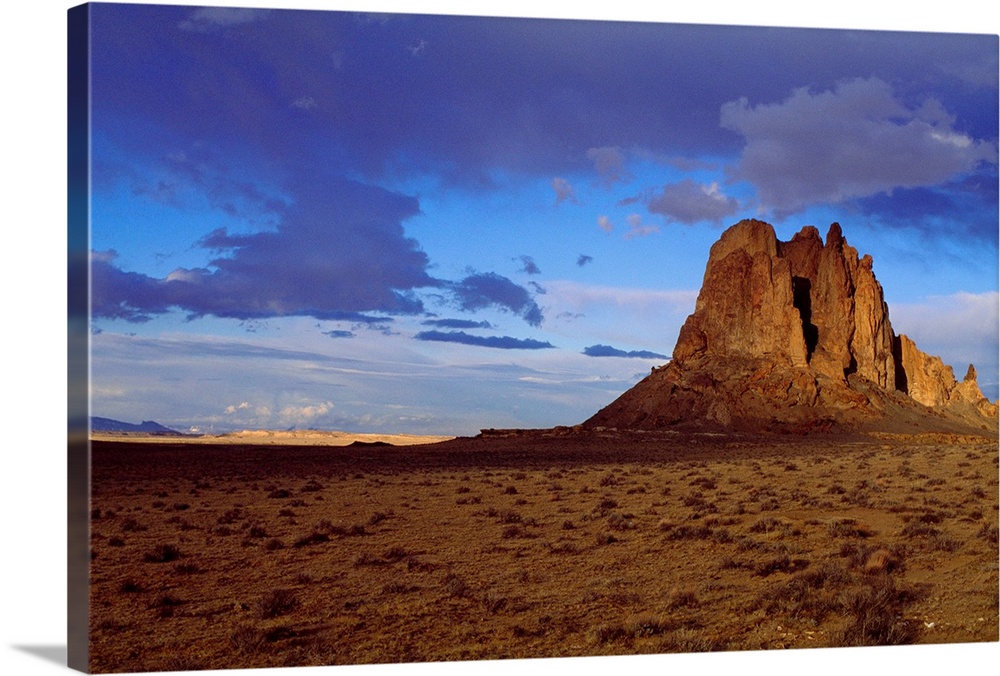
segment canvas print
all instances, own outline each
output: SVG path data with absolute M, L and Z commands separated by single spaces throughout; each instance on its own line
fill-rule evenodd
M 998 638 L 998 37 L 994 35 L 222 7 L 90 3 L 69 10 L 70 419 L 69 658 L 74 669 L 105 673 L 997 642 Z

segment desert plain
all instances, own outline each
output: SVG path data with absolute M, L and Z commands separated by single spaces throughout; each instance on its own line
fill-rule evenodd
M 92 443 L 90 665 L 94 673 L 235 668 L 998 641 L 998 448 L 995 436 L 923 434 L 818 434 L 796 437 L 558 429 L 489 432 L 473 437 L 402 446 L 368 438 L 350 443 L 283 443 L 267 435 L 198 444 L 186 439 L 94 439 Z

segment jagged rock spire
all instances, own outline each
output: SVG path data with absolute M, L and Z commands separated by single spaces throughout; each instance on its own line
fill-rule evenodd
M 893 397 L 930 406 L 970 405 L 979 413 L 996 416 L 996 407 L 981 396 L 972 366 L 962 384 L 956 383 L 951 368 L 919 351 L 909 338 L 894 335 L 881 286 L 874 275 L 872 257 L 859 255 L 846 241 L 838 222 L 830 226 L 824 243 L 815 227 L 806 226 L 788 242 L 779 241 L 771 224 L 748 218 L 727 229 L 711 249 L 696 307 L 681 329 L 670 364 L 652 374 L 585 424 L 613 427 L 661 427 L 705 423 L 718 426 L 802 426 L 834 424 L 883 417 Z

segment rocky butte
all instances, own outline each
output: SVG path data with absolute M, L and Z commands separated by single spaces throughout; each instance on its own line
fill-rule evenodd
M 881 287 L 873 272 L 871 256 L 862 256 L 846 242 L 838 223 L 831 224 L 824 243 L 816 227 L 806 226 L 788 242 L 779 241 L 771 224 L 751 219 L 732 225 L 712 247 L 695 309 L 682 327 L 670 362 L 653 372 L 583 424 L 585 428 L 713 430 L 796 432 L 849 429 L 892 432 L 939 431 L 943 432 L 996 431 L 998 406 L 983 397 L 972 365 L 961 383 L 940 358 L 924 354 L 907 336 L 894 334 Z

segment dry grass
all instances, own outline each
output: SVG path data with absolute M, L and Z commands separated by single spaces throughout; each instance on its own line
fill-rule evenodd
M 855 441 L 666 438 L 650 440 L 595 438 L 584 442 L 486 439 L 453 442 L 442 450 L 269 448 L 258 451 L 201 446 L 194 461 L 188 448 L 94 445 L 92 670 L 144 671 L 168 668 L 207 669 L 332 664 L 980 641 L 998 640 L 997 444 L 989 441 L 922 438 Z

